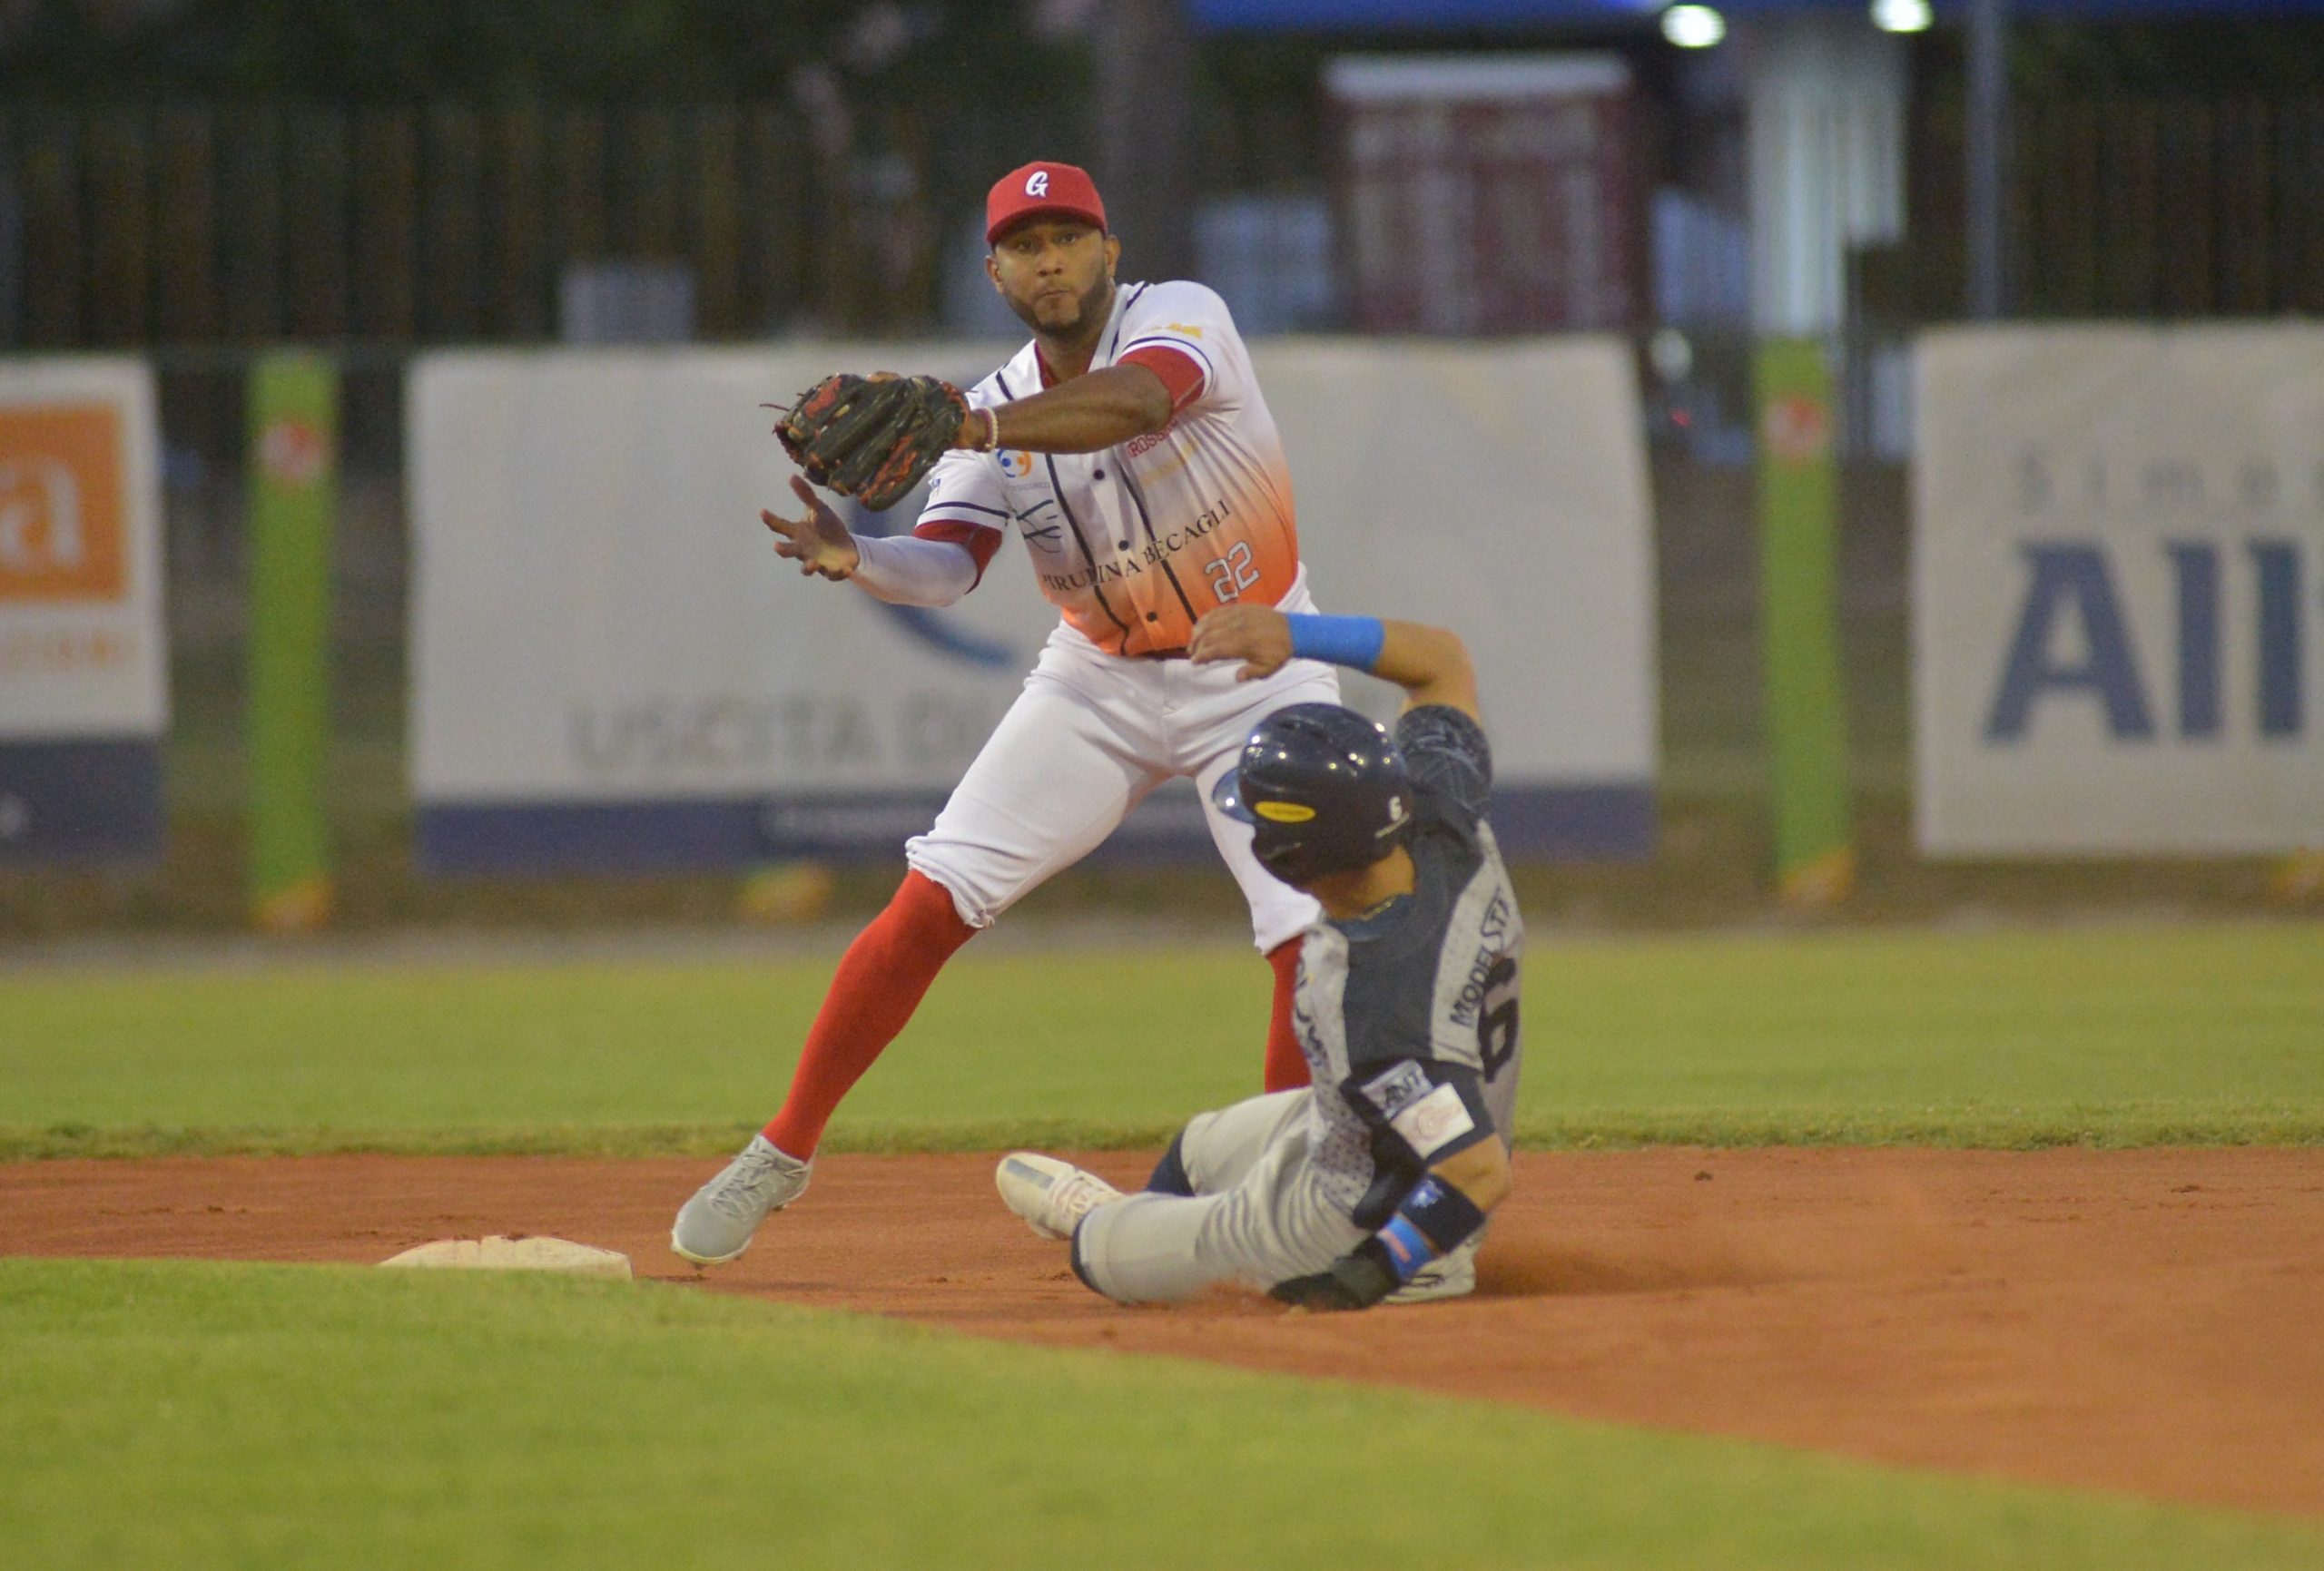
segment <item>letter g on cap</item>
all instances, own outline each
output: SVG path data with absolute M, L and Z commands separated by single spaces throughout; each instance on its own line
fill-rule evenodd
M 1047 170 L 1035 171 L 1028 179 L 1025 187 L 1025 191 L 1028 196 L 1035 198 L 1047 198 L 1050 176 Z

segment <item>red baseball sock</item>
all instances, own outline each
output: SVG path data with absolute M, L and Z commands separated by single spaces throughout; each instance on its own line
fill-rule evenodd
M 915 870 L 909 872 L 888 907 L 852 942 L 805 1041 L 784 1105 L 763 1132 L 781 1151 L 803 1160 L 812 1156 L 831 1114 L 851 1088 L 905 1026 L 944 963 L 978 930 L 959 918 L 950 891 Z
M 1269 1093 L 1307 1085 L 1312 1076 L 1292 1026 L 1293 1005 L 1302 941 L 1296 938 L 1270 951 L 1265 957 L 1276 975 L 1264 1067 L 1264 1089 Z

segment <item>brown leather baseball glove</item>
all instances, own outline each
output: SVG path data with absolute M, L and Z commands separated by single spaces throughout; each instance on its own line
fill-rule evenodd
M 773 430 L 786 451 L 811 481 L 859 500 L 867 509 L 883 510 L 908 495 L 953 443 L 968 413 L 967 400 L 956 387 L 931 376 L 901 377 L 884 373 L 867 378 L 850 374 L 833 375 L 806 391 L 784 412 Z

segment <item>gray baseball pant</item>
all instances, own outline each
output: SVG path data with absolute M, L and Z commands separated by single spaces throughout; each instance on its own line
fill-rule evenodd
M 1364 1237 L 1344 1208 L 1330 1202 L 1309 1155 L 1311 1090 L 1301 1088 L 1256 1097 L 1190 1120 L 1180 1138 L 1180 1156 L 1196 1193 L 1192 1198 L 1142 1192 L 1093 1211 L 1077 1232 L 1076 1258 L 1086 1279 L 1104 1295 L 1123 1302 L 1178 1302 L 1216 1284 L 1236 1283 L 1263 1291 L 1291 1279 L 1324 1271 Z

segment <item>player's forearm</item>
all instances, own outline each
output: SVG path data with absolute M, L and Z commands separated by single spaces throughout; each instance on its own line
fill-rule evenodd
M 998 447 L 1046 453 L 1075 454 L 1098 451 L 1164 427 L 1172 417 L 1171 398 L 1160 377 L 1143 366 L 1128 365 L 1094 370 L 1041 392 L 997 407 Z M 972 413 L 963 430 L 972 438 L 963 446 L 982 442 L 982 414 Z
M 1437 1178 L 1459 1189 L 1481 1213 L 1489 1213 L 1507 1198 L 1513 1186 L 1513 1173 L 1506 1148 L 1496 1135 L 1482 1140 L 1436 1164 L 1431 1170 Z
M 1406 689 L 1409 708 L 1444 703 L 1477 718 L 1478 710 L 1474 668 L 1462 639 L 1450 630 L 1420 623 L 1383 619 L 1382 648 L 1371 669 L 1372 673 Z
M 1217 639 L 1233 639 L 1233 652 L 1274 657 L 1277 651 L 1344 665 L 1393 682 L 1406 690 L 1410 707 L 1445 703 L 1478 717 L 1474 669 L 1463 642 L 1450 630 L 1420 623 L 1355 615 L 1289 614 L 1237 609 L 1212 614 L 1220 619 Z M 1202 659 L 1213 642 L 1198 625 L 1193 651 Z M 1280 617 L 1281 633 L 1271 633 L 1269 618 Z
M 858 535 L 855 540 L 860 560 L 850 577 L 876 598 L 892 604 L 943 608 L 956 603 L 973 588 L 978 574 L 975 558 L 966 547 L 948 541 L 909 536 L 886 537 Z

